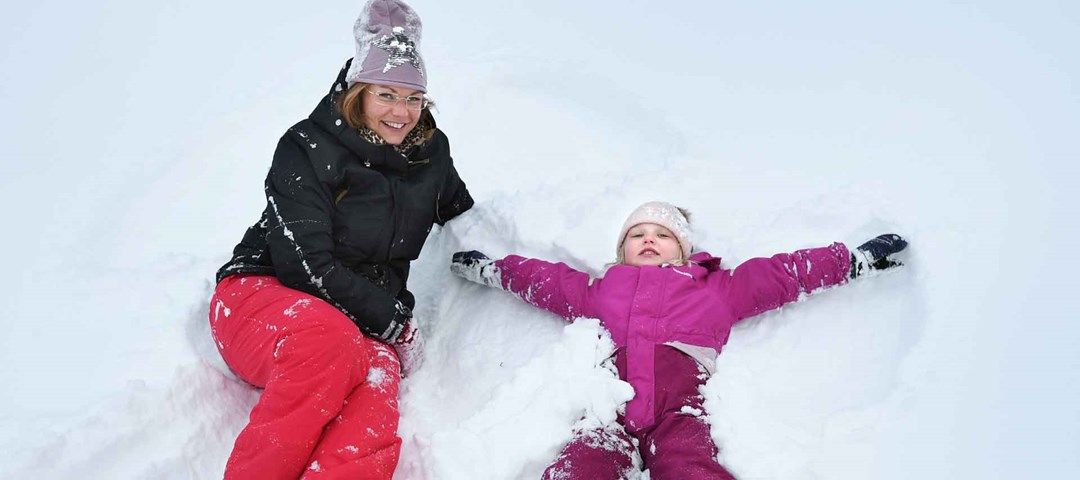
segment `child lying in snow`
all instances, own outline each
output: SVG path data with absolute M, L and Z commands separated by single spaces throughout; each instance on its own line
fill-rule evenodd
M 633 450 L 637 448 L 652 479 L 734 479 L 716 460 L 718 450 L 701 415 L 703 398 L 698 391 L 713 369 L 716 358 L 736 322 L 797 300 L 801 294 L 846 282 L 872 271 L 900 265 L 888 257 L 904 249 L 908 243 L 898 235 L 883 234 L 850 251 L 843 243 L 748 260 L 733 270 L 720 269 L 720 259 L 705 252 L 691 253 L 691 228 L 685 211 L 664 202 L 649 202 L 634 210 L 624 224 L 617 243 L 617 263 L 596 280 L 563 264 L 511 255 L 496 261 L 477 251 L 454 253 L 451 271 L 468 280 L 514 293 L 525 301 L 570 320 L 579 317 L 598 318 L 609 331 L 616 346 L 615 361 L 620 377 L 632 385 L 636 393 L 617 426 L 578 432 L 544 474 L 544 479 L 624 479 L 635 470 Z

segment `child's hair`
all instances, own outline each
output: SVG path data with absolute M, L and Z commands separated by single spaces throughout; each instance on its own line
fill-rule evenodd
M 651 201 L 643 204 L 632 211 L 621 228 L 616 247 L 616 260 L 614 264 L 626 264 L 622 248 L 628 231 L 636 225 L 644 223 L 651 223 L 663 226 L 675 234 L 681 248 L 681 257 L 671 263 L 675 265 L 683 265 L 689 262 L 690 255 L 692 251 L 692 230 L 690 224 L 690 211 L 665 202 Z

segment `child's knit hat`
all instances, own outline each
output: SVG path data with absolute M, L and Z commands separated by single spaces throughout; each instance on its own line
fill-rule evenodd
M 362 10 L 354 25 L 354 34 L 356 41 L 356 52 L 346 76 L 349 87 L 357 83 L 365 83 L 412 88 L 426 93 L 426 75 L 419 49 L 422 27 L 420 18 L 411 7 L 399 0 L 369 0 Z
M 636 225 L 644 223 L 651 223 L 663 226 L 672 232 L 678 240 L 682 251 L 682 259 L 688 262 L 692 249 L 692 232 L 686 211 L 669 203 L 657 201 L 652 201 L 643 204 L 635 209 L 624 222 L 619 235 L 616 249 L 617 259 L 616 263 L 621 264 L 625 261 L 623 254 L 623 244 L 628 231 Z

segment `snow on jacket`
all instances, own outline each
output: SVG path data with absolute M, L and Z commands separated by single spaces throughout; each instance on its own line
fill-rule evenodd
M 330 90 L 308 118 L 294 125 L 280 139 L 264 186 L 268 204 L 258 222 L 249 228 L 228 262 L 217 272 L 217 281 L 236 273 L 275 275 L 287 286 L 318 296 L 341 310 L 365 333 L 386 340 L 403 327 L 394 320 L 397 299 L 412 308 L 414 300 L 406 288 L 410 262 L 417 258 L 434 222 L 441 224 L 471 208 L 473 200 L 453 165 L 446 136 L 435 127 L 433 118 L 426 111 L 416 128 L 426 127 L 424 142 L 403 155 L 390 144 L 377 145 L 364 140 L 357 131 L 349 127 L 334 106 L 336 96 L 345 92 L 348 61 Z
M 495 262 L 501 273 L 502 286 L 527 302 L 570 320 L 579 317 L 598 318 L 610 332 L 617 349 L 625 354 L 626 368 L 620 375 L 634 387 L 636 395 L 626 406 L 626 419 L 631 429 L 647 428 L 653 423 L 654 353 L 657 345 L 670 345 L 694 357 L 710 371 L 734 324 L 741 320 L 781 306 L 817 289 L 845 283 L 850 269 L 850 253 L 842 243 L 835 243 L 830 246 L 748 260 L 733 270 L 720 269 L 720 259 L 702 251 L 694 255 L 687 266 L 613 266 L 600 278 L 595 279 L 562 263 L 554 263 L 512 255 Z

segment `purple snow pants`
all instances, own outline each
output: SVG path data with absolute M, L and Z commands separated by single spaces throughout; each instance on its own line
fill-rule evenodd
M 702 412 L 702 398 L 698 390 L 704 376 L 694 360 L 676 349 L 666 346 L 658 346 L 655 357 L 656 382 L 655 391 L 656 420 L 654 424 L 637 432 L 627 432 L 622 423 L 603 429 L 577 431 L 555 461 L 544 471 L 543 480 L 615 480 L 627 478 L 634 472 L 632 438 L 637 441 L 644 468 L 649 469 L 651 480 L 736 480 L 733 476 L 715 460 L 718 450 L 711 438 L 708 424 L 694 412 Z M 625 372 L 625 357 L 620 353 L 615 360 L 620 372 Z

